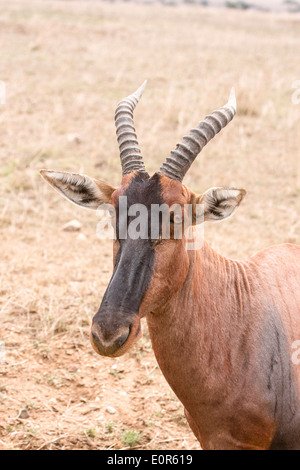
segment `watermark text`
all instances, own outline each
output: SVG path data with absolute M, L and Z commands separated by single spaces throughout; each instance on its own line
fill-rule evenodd
M 135 240 L 140 239 L 146 239 L 154 241 L 172 239 L 174 240 L 185 239 L 187 250 L 198 250 L 202 248 L 204 237 L 204 204 L 198 204 L 194 205 L 190 204 L 181 205 L 176 203 L 169 207 L 167 204 L 151 204 L 150 207 L 142 204 L 136 204 L 128 205 L 127 196 L 120 196 L 118 210 L 117 212 L 113 205 L 107 204 L 100 205 L 97 211 L 100 220 L 97 226 L 96 231 L 98 239 L 118 239 L 122 240 L 127 239 Z

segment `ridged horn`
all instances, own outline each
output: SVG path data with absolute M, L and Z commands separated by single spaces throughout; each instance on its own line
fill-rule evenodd
M 185 175 L 193 162 L 197 156 L 202 150 L 205 145 L 231 121 L 236 113 L 237 109 L 235 90 L 233 87 L 227 104 L 218 110 L 214 111 L 199 123 L 197 127 L 192 129 L 188 135 L 184 136 L 182 141 L 178 143 L 176 149 L 171 151 L 171 155 L 166 160 L 158 171 L 172 179 L 182 182 Z
M 116 133 L 120 151 L 120 156 L 122 168 L 122 174 L 123 176 L 135 170 L 146 172 L 138 142 L 133 119 L 133 112 L 143 93 L 147 83 L 146 80 L 134 93 L 123 99 L 119 103 L 116 109 L 115 116 Z

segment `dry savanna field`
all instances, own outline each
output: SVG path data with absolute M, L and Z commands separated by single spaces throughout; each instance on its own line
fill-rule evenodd
M 300 108 L 295 82 L 300 79 L 300 19 L 298 15 L 206 8 L 194 5 L 172 6 L 70 1 L 8 1 L 0 0 L 0 81 L 6 83 L 6 104 L 0 104 L 0 342 L 0 449 L 200 449 L 186 422 L 181 405 L 165 381 L 156 363 L 145 324 L 143 338 L 128 354 L 116 359 L 102 358 L 93 351 L 88 340 L 91 318 L 97 310 L 112 271 L 111 241 L 97 239 L 96 228 L 99 218 L 95 212 L 75 207 L 62 198 L 41 180 L 38 169 L 47 168 L 83 172 L 118 186 L 121 173 L 114 124 L 114 112 L 118 101 L 148 79 L 147 89 L 135 113 L 136 129 L 148 171 L 154 172 L 184 134 L 209 112 L 226 103 L 231 86 L 236 86 L 239 111 L 233 122 L 205 148 L 185 178 L 185 183 L 199 193 L 213 186 L 235 186 L 247 189 L 247 196 L 233 218 L 220 224 L 206 225 L 205 236 L 214 248 L 230 258 L 244 258 L 270 245 L 285 242 L 300 243 L 300 176 L 299 172 Z M 79 231 L 64 231 L 63 226 L 74 218 L 82 224 Z

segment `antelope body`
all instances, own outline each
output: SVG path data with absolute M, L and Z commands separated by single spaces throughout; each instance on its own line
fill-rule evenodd
M 125 353 L 141 336 L 140 319 L 146 317 L 153 347 L 158 363 L 166 379 L 184 406 L 187 419 L 203 449 L 300 449 L 300 367 L 292 362 L 293 343 L 300 339 L 300 247 L 289 244 L 268 248 L 246 261 L 234 261 L 216 254 L 205 241 L 200 250 L 187 250 L 185 235 L 180 239 L 149 236 L 143 239 L 120 238 L 117 221 L 114 245 L 114 271 L 98 311 L 94 317 L 91 332 L 91 344 L 100 355 L 115 357 Z M 246 191 L 233 188 L 213 188 L 198 196 L 182 184 L 183 177 L 204 145 L 232 119 L 236 111 L 235 95 L 232 91 L 228 104 L 208 116 L 179 143 L 157 173 L 150 177 L 145 169 L 133 125 L 133 111 L 144 89 L 145 85 L 119 103 L 116 113 L 116 124 L 123 174 L 121 185 L 117 188 L 86 176 L 50 170 L 41 170 L 42 175 L 51 185 L 74 203 L 96 209 L 100 204 L 109 203 L 115 208 L 118 220 L 120 196 L 126 196 L 128 206 L 139 202 L 149 208 L 154 204 L 180 205 L 184 219 L 184 206 L 202 204 L 202 221 L 216 221 L 229 217 L 244 197 Z M 177 222 L 174 217 L 171 224 L 173 229 Z M 191 224 L 200 223 L 194 216 Z M 126 215 L 129 223 L 132 216 Z

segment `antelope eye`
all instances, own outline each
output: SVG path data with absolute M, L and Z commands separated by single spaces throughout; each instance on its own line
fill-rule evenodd
M 174 214 L 173 221 L 175 224 L 181 224 L 182 222 L 182 216 L 178 214 L 176 214 L 175 216 Z

